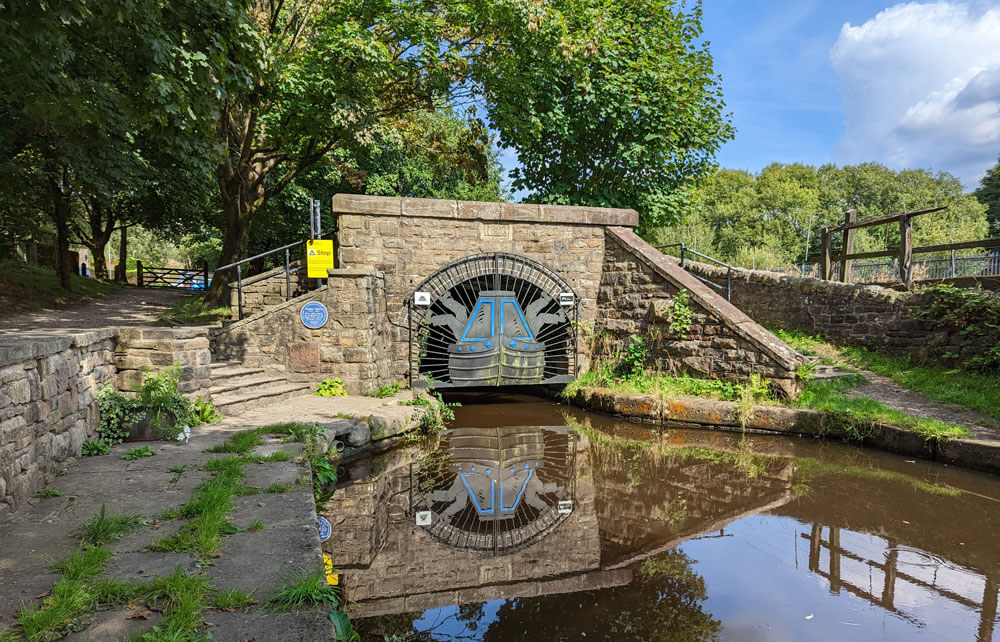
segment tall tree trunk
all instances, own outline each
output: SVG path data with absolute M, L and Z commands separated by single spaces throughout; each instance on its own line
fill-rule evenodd
M 229 181 L 227 185 L 222 185 L 224 232 L 223 244 L 219 259 L 219 266 L 231 264 L 245 257 L 245 253 L 249 244 L 250 224 L 253 212 L 244 196 L 244 186 L 238 181 Z M 216 270 L 206 296 L 206 305 L 212 307 L 230 305 L 230 284 L 236 281 L 236 270 L 233 268 L 222 271 Z
M 115 280 L 121 283 L 127 283 L 127 225 L 122 225 L 120 228 L 119 259 L 115 272 Z
M 56 229 L 57 236 L 56 261 L 58 278 L 61 288 L 71 292 L 71 274 L 74 270 L 70 264 L 69 245 L 70 194 L 65 185 L 65 180 L 61 186 L 60 181 L 54 178 L 50 178 L 50 186 L 53 199 L 53 219 Z

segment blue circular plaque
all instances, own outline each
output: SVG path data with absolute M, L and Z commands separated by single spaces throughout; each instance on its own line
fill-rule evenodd
M 317 525 L 321 542 L 327 541 L 332 533 L 332 527 L 328 520 L 322 516 L 318 516 L 318 521 Z
M 311 329 L 317 329 L 323 327 L 328 320 L 329 316 L 327 308 L 321 302 L 311 301 L 302 306 L 300 310 L 300 321 L 307 327 Z

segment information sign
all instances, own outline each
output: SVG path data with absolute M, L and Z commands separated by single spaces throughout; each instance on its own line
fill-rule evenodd
M 324 279 L 328 277 L 327 270 L 334 268 L 333 244 L 333 240 L 329 239 L 323 240 L 307 240 L 307 278 L 320 278 Z
M 322 303 L 315 301 L 310 301 L 302 306 L 300 310 L 300 320 L 307 328 L 314 329 L 318 329 L 324 326 L 328 320 L 329 316 L 327 308 Z

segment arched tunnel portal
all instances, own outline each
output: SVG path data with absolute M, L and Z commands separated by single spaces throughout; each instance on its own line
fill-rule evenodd
M 419 284 L 409 299 L 410 373 L 412 383 L 430 379 L 435 387 L 507 386 L 564 383 L 573 379 L 577 370 L 577 295 L 564 279 L 546 266 L 520 255 L 505 253 L 483 253 L 464 257 L 436 271 Z

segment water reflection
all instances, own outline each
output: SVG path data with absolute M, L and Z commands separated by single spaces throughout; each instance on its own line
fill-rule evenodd
M 738 639 L 995 639 L 1000 555 L 994 536 L 1000 526 L 1000 483 L 992 477 L 814 441 L 676 430 L 661 432 L 574 412 L 556 427 L 529 424 L 535 418 L 554 424 L 552 404 L 514 404 L 507 414 L 528 425 L 502 426 L 500 407 L 467 407 L 437 444 L 401 449 L 355 465 L 330 504 L 337 534 L 326 546 L 340 567 L 359 630 L 372 640 L 394 633 L 417 639 L 659 640 Z

